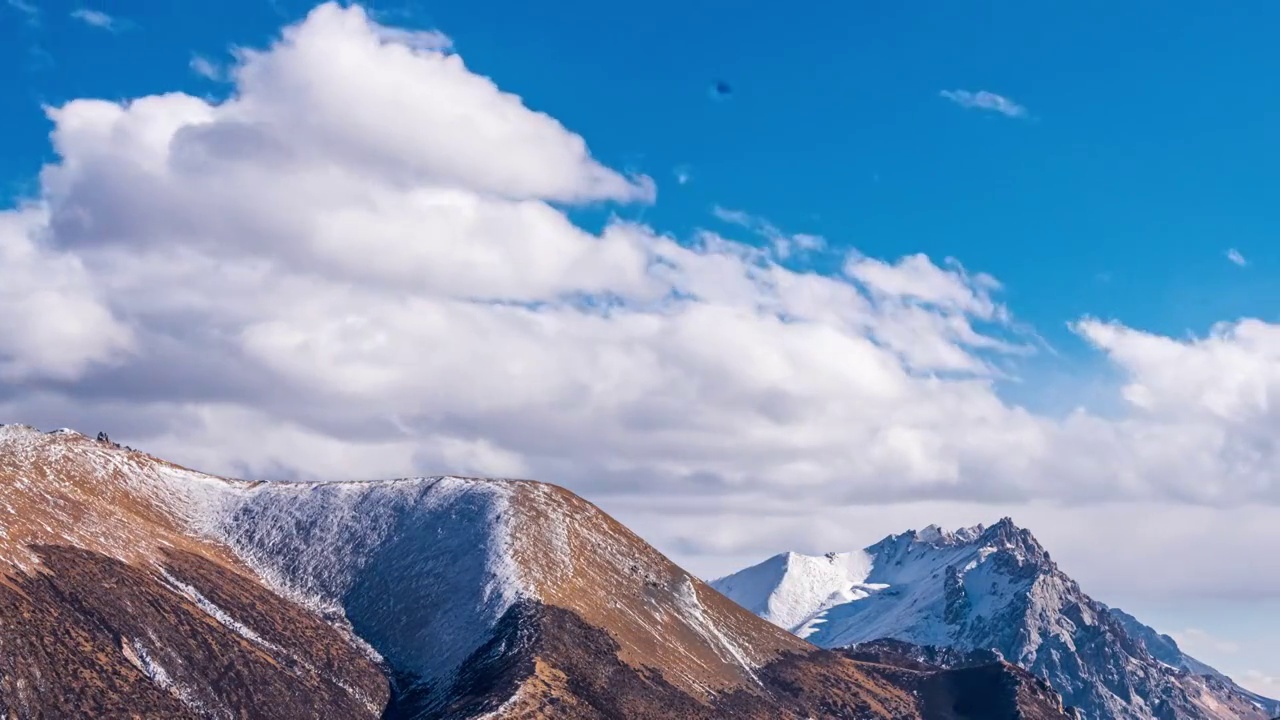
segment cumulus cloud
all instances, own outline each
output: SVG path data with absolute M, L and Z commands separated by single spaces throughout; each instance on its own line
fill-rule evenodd
M 1238 266 L 1243 267 L 1247 265 L 1247 261 L 1243 255 L 1239 251 L 1234 248 L 1232 248 L 1227 251 L 1226 256 L 1230 262 Z
M 73 379 L 96 363 L 110 363 L 120 360 L 133 344 L 129 327 L 114 316 L 92 289 L 90 278 L 78 255 L 43 249 L 38 238 L 47 226 L 48 216 L 44 208 L 29 207 L 0 213 L 0 319 L 0 382 L 20 382 L 39 377 Z
M 960 89 L 955 90 L 944 90 L 940 92 L 940 96 L 964 108 L 995 112 L 1011 118 L 1023 118 L 1028 116 L 1028 109 L 1009 98 L 983 89 L 976 92 Z
M 655 202 L 654 181 L 617 172 L 591 155 L 584 139 L 469 69 L 441 34 L 391 31 L 360 9 L 331 3 L 318 7 L 268 48 L 242 52 L 227 76 L 235 91 L 216 103 L 176 92 L 119 102 L 76 100 L 48 110 L 56 159 L 41 172 L 38 197 L 0 214 L 0 412 L 8 420 L 97 429 L 191 465 L 234 474 L 271 477 L 357 477 L 446 472 L 531 476 L 561 482 L 624 514 L 663 497 L 726 546 L 702 549 L 723 555 L 784 508 L 904 507 L 921 502 L 965 502 L 983 510 L 1002 504 L 1164 503 L 1173 507 L 1273 507 L 1280 498 L 1274 395 L 1280 380 L 1280 326 L 1245 319 L 1200 338 L 1170 338 L 1086 318 L 1074 328 L 1127 375 L 1125 412 L 1114 418 L 1081 409 L 1064 417 L 1037 414 L 1000 397 L 1001 368 L 1036 347 L 1003 302 L 998 281 L 952 260 L 837 255 L 815 236 L 789 234 L 751 213 L 718 209 L 729 230 L 678 238 L 639 224 L 614 221 L 597 233 L 575 226 L 566 209 L 590 204 Z M 803 527 L 787 520 L 771 550 L 794 543 Z M 796 261 L 801 250 L 829 259 L 825 274 Z
M 1215 325 L 1206 337 L 1177 339 L 1134 330 L 1115 323 L 1086 319 L 1073 326 L 1084 338 L 1106 353 L 1131 381 L 1123 387 L 1123 397 L 1145 418 L 1164 421 L 1206 422 L 1242 433 L 1257 431 L 1264 433 L 1280 428 L 1280 408 L 1275 403 L 1280 386 L 1280 326 L 1252 319 Z

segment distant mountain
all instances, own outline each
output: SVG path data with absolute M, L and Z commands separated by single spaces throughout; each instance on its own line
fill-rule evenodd
M 1032 535 L 1006 518 L 990 527 L 978 526 L 947 533 L 934 526 L 889 537 L 863 551 L 812 556 L 786 553 L 714 582 L 712 586 L 756 614 L 820 646 L 830 648 L 856 648 L 871 641 L 893 639 L 923 647 L 934 665 L 954 666 L 938 653 L 950 648 L 965 653 L 988 650 L 1048 681 L 1069 704 L 1091 719 L 1265 720 L 1280 711 L 1275 702 L 1245 691 L 1219 673 L 1180 652 L 1172 640 L 1089 598 L 1054 562 Z
M 1203 675 L 1229 687 L 1231 692 L 1242 695 L 1261 707 L 1266 714 L 1280 715 L 1280 701 L 1269 699 L 1239 686 L 1225 674 L 1191 656 L 1184 653 L 1172 637 L 1160 633 L 1118 608 L 1108 608 L 1113 617 L 1117 619 L 1129 635 L 1140 640 L 1155 659 L 1163 663 L 1194 675 Z
M 564 490 L 540 483 L 441 477 L 368 482 L 270 483 L 225 480 L 185 469 L 108 441 L 65 431 L 42 433 L 24 426 L 0 426 L 0 717 L 321 718 L 586 720 L 648 718 L 776 720 L 810 718 L 953 720 L 987 718 L 1054 720 L 1070 717 L 1057 697 L 1021 670 L 995 660 L 978 668 L 900 667 L 823 650 L 752 615 L 676 566 L 602 511 Z

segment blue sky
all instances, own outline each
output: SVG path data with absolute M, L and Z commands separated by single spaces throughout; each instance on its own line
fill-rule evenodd
M 1205 334 L 1213 323 L 1249 317 L 1273 324 L 1280 292 L 1280 176 L 1277 171 L 1280 55 L 1274 39 L 1280 4 L 1255 2 L 1211 6 L 1185 1 L 1034 3 L 831 3 L 803 10 L 744 8 L 741 3 L 656 0 L 639 7 L 572 1 L 547 3 L 475 1 L 368 5 L 383 24 L 441 29 L 471 68 L 582 136 L 603 166 L 650 176 L 658 183 L 657 203 L 573 211 L 588 226 L 610 211 L 683 237 L 700 228 L 729 229 L 713 217 L 714 206 L 744 210 L 790 232 L 822 235 L 834 251 L 850 249 L 889 260 L 920 251 L 937 261 L 954 256 L 972 272 L 990 273 L 1004 285 L 997 297 L 1050 348 L 1011 366 L 1021 382 L 1000 384 L 1002 399 L 1055 416 L 1082 402 L 1103 415 L 1117 412 L 1119 374 L 1067 324 L 1092 315 L 1173 339 Z M 89 97 L 117 100 L 176 91 L 219 99 L 229 86 L 191 71 L 196 55 L 225 66 L 233 46 L 263 47 L 311 8 L 295 0 L 170 3 L 130 0 L 89 5 L 55 0 L 3 0 L 0 4 L 0 63 L 11 69 L 0 97 L 0 190 L 6 198 L 38 195 L 37 169 L 54 158 L 42 105 Z M 1280 666 L 1260 666 L 1280 637 L 1258 633 L 1275 601 L 1226 611 L 1209 599 L 1179 604 L 1137 597 L 1129 609 L 1168 624 L 1229 635 L 1237 650 L 1207 648 L 1205 658 L 1228 670 L 1258 668 L 1280 677 Z M 1015 116 L 953 102 L 942 91 L 997 93 L 1025 110 Z M 721 78 L 733 86 L 731 97 L 713 101 L 707 88 Z M 860 546 L 877 538 L 856 537 L 846 547 Z
M 881 257 L 919 252 L 953 257 L 1004 282 L 1007 302 L 1070 362 L 1049 354 L 1021 367 L 1020 375 L 1047 382 L 1075 377 L 1091 357 L 1065 323 L 1093 314 L 1160 333 L 1205 332 L 1213 322 L 1245 316 L 1273 319 L 1280 290 L 1280 246 L 1271 241 L 1280 225 L 1275 162 L 1280 144 L 1269 120 L 1280 114 L 1280 92 L 1265 82 L 1280 62 L 1268 30 L 1280 19 L 1280 7 L 1260 2 L 1210 10 L 1194 2 L 1064 3 L 1049 7 L 1003 0 L 976 8 L 949 2 L 837 4 L 813 12 L 745 11 L 732 2 L 652 2 L 633 10 L 565 0 L 549 6 L 486 0 L 463 3 L 371 3 L 376 15 L 387 23 L 446 28 L 469 65 L 589 139 L 594 154 L 609 166 L 647 173 L 664 182 L 657 206 L 625 211 L 672 232 L 704 225 L 712 205 L 748 208 L 790 231 L 815 233 Z M 80 97 L 124 98 L 167 89 L 203 94 L 224 89 L 189 72 L 192 54 L 226 62 L 231 45 L 259 46 L 311 6 L 298 0 L 247 0 L 169 5 L 127 0 L 92 6 L 118 20 L 109 32 L 71 15 L 90 6 L 56 0 L 4 6 L 0 60 L 19 71 L 2 99 L 0 174 L 10 194 L 30 182 L 32 168 L 50 156 L 40 105 Z M 938 96 L 947 89 L 985 89 L 1013 99 L 1028 110 L 1025 119 L 960 108 Z M 718 78 L 733 84 L 729 102 L 708 102 L 707 87 Z M 1064 402 L 1012 387 L 1020 400 L 1062 411 Z M 1249 262 L 1243 271 L 1224 256 L 1233 247 Z M 669 182 L 678 168 L 688 170 L 688 185 Z M 17 5 L 39 9 L 35 21 Z

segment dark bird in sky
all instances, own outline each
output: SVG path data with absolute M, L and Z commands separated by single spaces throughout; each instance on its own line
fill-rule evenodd
M 727 82 L 723 80 L 716 80 L 710 88 L 710 93 L 713 99 L 725 99 L 731 96 L 733 92 L 732 86 Z

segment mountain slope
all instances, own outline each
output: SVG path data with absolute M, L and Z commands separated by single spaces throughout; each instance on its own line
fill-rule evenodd
M 561 489 L 533 482 L 446 478 L 330 483 L 263 483 L 226 480 L 197 473 L 111 443 L 70 432 L 42 433 L 23 426 L 0 426 L 0 716 L 21 718 L 90 716 L 207 717 L 565 718 L 952 718 L 955 706 L 989 690 L 990 681 L 956 676 L 946 670 L 893 670 L 816 647 L 742 609 L 675 565 L 596 507 Z M 997 669 L 990 671 L 1016 690 L 1025 680 Z M 1020 713 L 1016 691 L 1001 701 L 1003 711 Z M 1036 707 L 1029 717 L 1060 718 L 1061 711 Z M 936 685 L 947 690 L 922 699 L 919 688 Z
M 1117 608 L 1107 608 L 1129 635 L 1141 641 L 1154 658 L 1163 663 L 1194 675 L 1207 676 L 1207 683 L 1225 685 L 1232 692 L 1243 696 L 1262 708 L 1265 714 L 1280 715 L 1280 701 L 1267 698 L 1241 687 L 1228 677 L 1214 668 L 1183 652 L 1174 639 L 1142 623 L 1131 615 Z
M 389 696 L 389 686 L 377 662 L 344 632 L 276 594 L 222 544 L 188 532 L 174 504 L 183 498 L 164 482 L 137 472 L 153 463 L 144 456 L 68 433 L 42 435 L 24 427 L 0 426 L 0 715 L 7 717 L 238 717 L 262 707 L 279 708 L 279 717 L 377 717 Z
M 1080 708 L 1089 718 L 1207 718 L 1227 720 L 1261 720 L 1269 716 L 1269 702 L 1247 693 L 1221 677 L 1200 675 L 1160 661 L 1109 609 L 1085 595 L 1074 581 L 1062 573 L 1032 535 L 1006 518 L 991 527 L 976 526 L 948 534 L 934 527 L 889 537 L 863 551 L 809 557 L 788 552 L 711 584 L 762 617 L 823 647 L 840 648 L 885 638 L 966 651 L 988 649 L 1048 680 L 1068 704 Z

